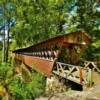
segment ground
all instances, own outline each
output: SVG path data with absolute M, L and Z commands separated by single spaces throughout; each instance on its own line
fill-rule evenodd
M 100 100 L 100 85 L 98 85 L 94 87 L 84 91 L 77 91 L 69 90 L 68 92 L 62 93 L 57 93 L 48 97 L 42 97 L 35 99 L 38 100 Z
M 50 92 L 50 95 L 48 97 L 44 97 L 36 98 L 36 100 L 100 100 L 100 74 L 94 72 L 94 73 L 93 77 L 94 75 L 94 80 L 95 82 L 93 86 L 93 87 L 85 89 L 86 90 L 81 91 L 77 91 L 69 89 L 68 91 L 60 93 L 55 93 L 51 94 Z

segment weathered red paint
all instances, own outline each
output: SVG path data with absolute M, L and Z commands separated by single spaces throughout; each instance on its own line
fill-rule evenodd
M 83 69 L 81 67 L 79 70 L 80 74 L 79 72 L 80 76 L 79 74 L 80 78 L 80 84 L 84 83 L 83 82 Z
M 38 72 L 42 73 L 43 74 L 48 77 L 50 77 L 51 73 L 54 63 L 54 61 L 48 60 L 42 58 L 31 56 L 18 54 L 14 54 L 17 55 L 13 57 L 15 58 L 13 59 L 21 61 L 23 63 L 29 67 L 37 71 Z

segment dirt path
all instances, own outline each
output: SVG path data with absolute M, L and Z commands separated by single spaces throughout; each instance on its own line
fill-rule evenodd
M 93 84 L 96 85 L 100 85 L 100 74 L 97 72 L 93 72 L 93 79 L 95 83 Z
M 90 89 L 86 91 L 81 91 L 83 92 L 70 90 L 68 92 L 64 93 L 59 93 L 52 95 L 49 97 L 42 97 L 35 99 L 38 100 L 100 100 L 100 85 L 96 86 L 95 87 Z
M 78 91 L 68 90 L 67 92 L 63 93 L 58 93 L 51 95 L 48 97 L 44 97 L 36 98 L 36 100 L 100 100 L 100 74 L 99 74 L 96 72 L 94 72 L 93 75 L 94 82 L 95 82 L 93 87 L 83 91 Z

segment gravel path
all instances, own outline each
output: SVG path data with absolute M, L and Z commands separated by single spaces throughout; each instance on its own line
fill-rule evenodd
M 36 98 L 36 100 L 100 100 L 100 74 L 94 72 L 94 81 L 95 83 L 93 87 L 89 89 L 82 91 L 78 91 L 68 90 L 67 92 L 63 93 L 58 93 L 51 95 L 48 97 L 44 97 Z
M 82 91 L 77 91 L 69 90 L 69 91 L 64 93 L 60 93 L 54 94 L 49 97 L 42 97 L 35 99 L 38 100 L 100 100 L 100 85 L 96 86 L 88 90 L 83 91 L 81 92 Z

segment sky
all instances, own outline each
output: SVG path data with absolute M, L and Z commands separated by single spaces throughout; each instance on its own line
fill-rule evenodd
M 0 36 L 0 41 L 2 41 L 2 38 Z
M 100 12 L 100 7 L 97 7 L 97 11 Z
M 7 30 L 5 30 L 5 34 L 6 36 L 5 37 L 7 38 Z M 0 41 L 2 41 L 2 37 L 0 35 Z

